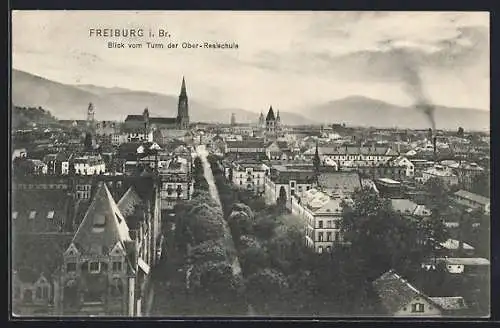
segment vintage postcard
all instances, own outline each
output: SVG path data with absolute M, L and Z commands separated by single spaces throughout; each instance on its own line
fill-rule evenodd
M 12 173 L 10 202 L 11 288 L 11 315 L 16 319 L 35 317 L 268 317 L 353 318 L 357 317 L 474 318 L 490 316 L 490 141 L 489 12 L 149 11 L 12 11 L 11 127 Z

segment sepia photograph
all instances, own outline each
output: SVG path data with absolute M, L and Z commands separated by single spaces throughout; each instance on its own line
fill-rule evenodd
M 92 317 L 145 318 L 362 318 L 490 318 L 490 16 L 489 12 L 293 11 L 136 11 L 16 10 L 11 12 L 10 129 L 10 271 L 9 278 L 11 319 Z

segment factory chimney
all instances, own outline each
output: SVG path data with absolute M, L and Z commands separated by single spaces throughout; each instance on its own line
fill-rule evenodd
M 437 139 L 435 135 L 434 135 L 432 139 L 433 143 L 433 144 L 434 160 L 437 161 Z

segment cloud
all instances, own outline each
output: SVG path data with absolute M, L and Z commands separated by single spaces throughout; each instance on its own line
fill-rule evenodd
M 425 88 L 432 100 L 441 104 L 488 108 L 489 54 L 488 13 L 388 12 L 125 12 L 66 12 L 15 12 L 13 16 L 13 62 L 15 67 L 66 83 L 74 83 L 77 78 L 84 83 L 100 84 L 166 93 L 177 93 L 180 76 L 187 75 L 190 92 L 195 98 L 218 103 L 220 107 L 240 107 L 259 112 L 261 107 L 273 102 L 289 108 L 355 94 L 371 96 L 399 104 L 409 104 L 411 100 L 402 86 L 401 69 L 397 58 L 404 57 L 405 61 L 418 68 Z M 120 27 L 164 28 L 171 31 L 175 40 L 237 41 L 240 47 L 237 51 L 140 50 L 126 51 L 107 49 L 103 40 L 88 37 L 89 27 Z

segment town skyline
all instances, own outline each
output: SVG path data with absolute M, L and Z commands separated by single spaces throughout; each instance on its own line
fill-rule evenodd
M 443 13 L 313 12 L 275 14 L 236 12 L 232 13 L 204 12 L 213 24 L 207 29 L 203 29 L 200 20 L 191 19 L 189 24 L 182 23 L 188 14 L 193 18 L 201 13 L 168 13 L 146 12 L 136 15 L 132 12 L 78 12 L 14 12 L 12 28 L 12 67 L 61 83 L 74 85 L 87 84 L 174 95 L 178 89 L 179 77 L 185 76 L 191 92 L 198 99 L 213 106 L 224 107 L 238 107 L 257 112 L 273 104 L 292 113 L 303 106 L 359 95 L 402 106 L 410 106 L 414 101 L 404 82 L 404 66 L 418 67 L 423 89 L 432 104 L 489 110 L 489 13 Z M 106 26 L 121 28 L 155 27 L 163 25 L 165 21 L 174 38 L 181 40 L 189 39 L 235 41 L 240 45 L 237 50 L 185 50 L 149 49 L 133 50 L 106 49 L 104 41 L 88 37 L 89 27 Z M 236 32 L 226 27 L 237 21 L 241 27 Z M 268 37 L 265 30 L 281 30 Z M 404 58 L 403 65 L 393 59 Z

